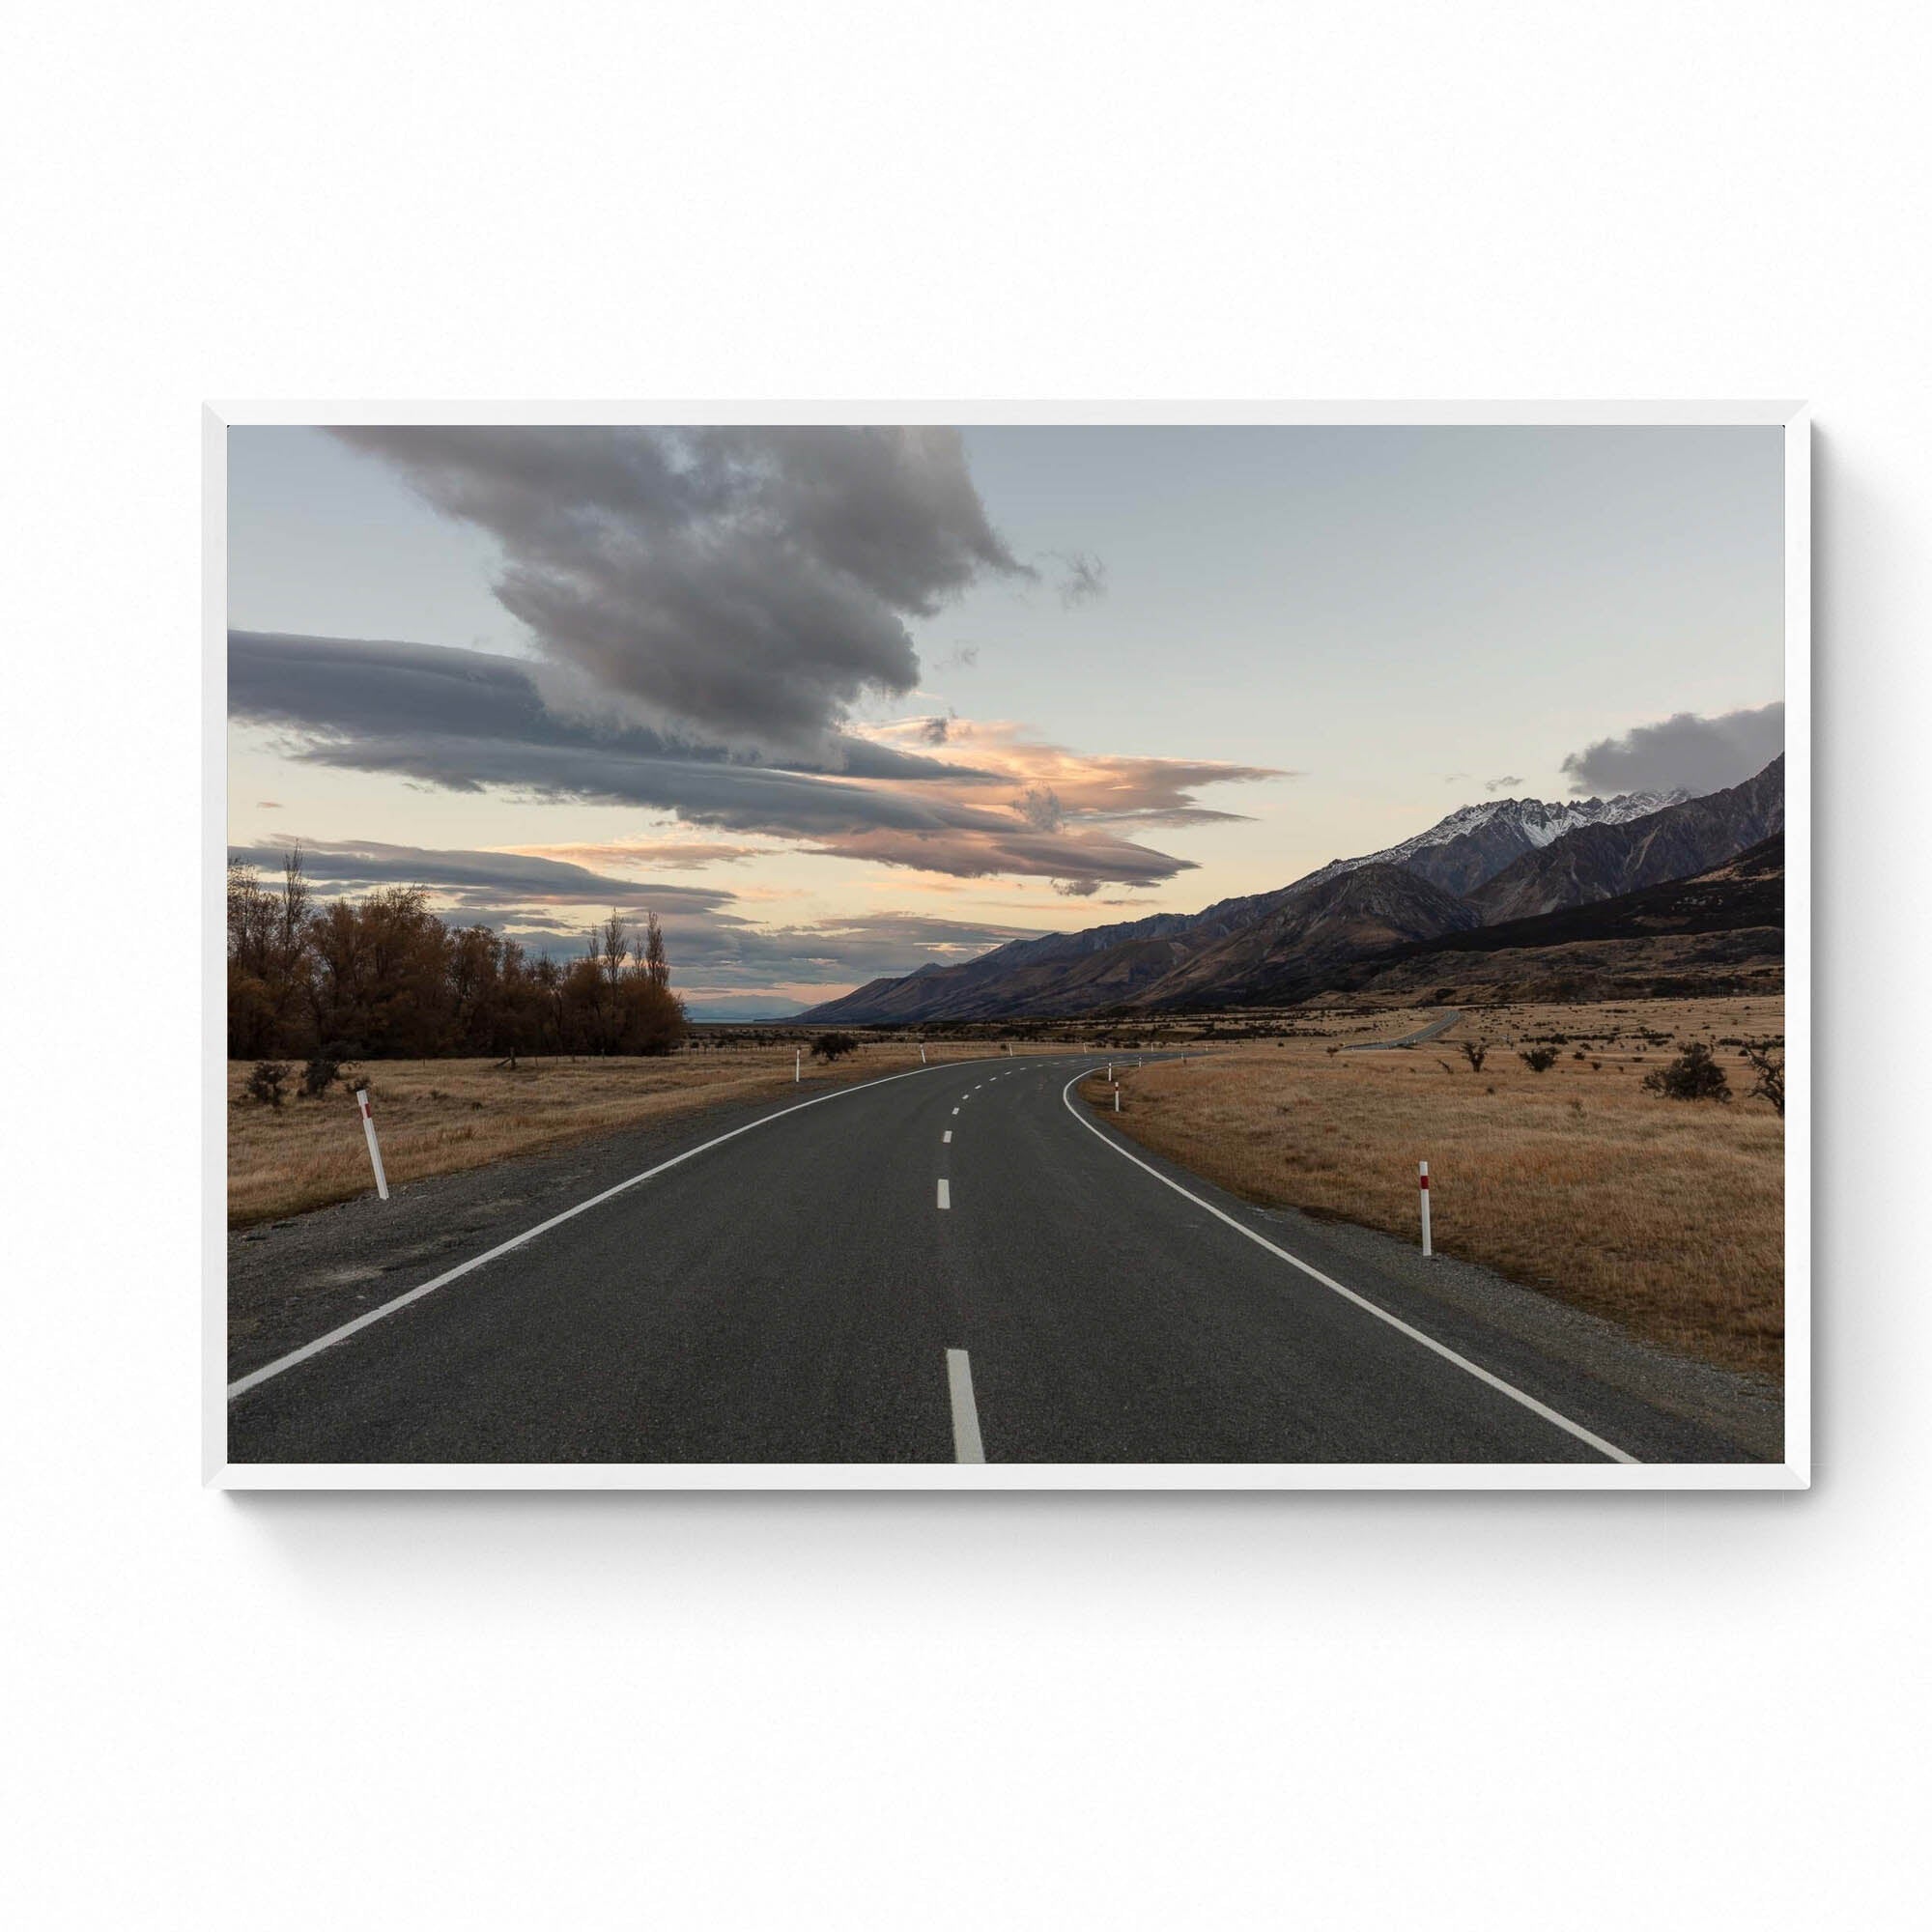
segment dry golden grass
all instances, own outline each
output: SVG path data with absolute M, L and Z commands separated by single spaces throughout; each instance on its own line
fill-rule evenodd
M 788 1046 L 733 1046 L 655 1059 L 525 1060 L 514 1071 L 480 1060 L 369 1062 L 355 1068 L 372 1081 L 372 1102 L 387 1178 L 392 1185 L 475 1167 L 635 1126 L 667 1121 L 720 1103 L 774 1099 L 878 1076 L 920 1065 L 918 1045 L 867 1045 L 829 1069 L 807 1059 L 804 1090 L 793 1086 L 793 1049 Z M 373 1190 L 372 1177 L 356 1106 L 341 1084 L 318 1100 L 298 1097 L 298 1068 L 292 1070 L 287 1100 L 279 1110 L 250 1101 L 244 1094 L 251 1063 L 229 1064 L 228 1202 L 230 1227 L 241 1227 L 350 1199 Z M 933 1063 L 992 1057 L 1002 1049 L 991 1045 L 928 1048 Z
M 1162 1064 L 1124 1073 L 1120 1125 L 1150 1147 L 1248 1200 L 1342 1217 L 1411 1240 L 1418 1238 L 1417 1160 L 1430 1160 L 1434 1245 L 1615 1321 L 1662 1346 L 1732 1368 L 1781 1375 L 1783 1326 L 1783 1123 L 1766 1102 L 1743 1098 L 1750 1078 L 1734 1046 L 1718 1049 L 1737 1095 L 1728 1105 L 1678 1102 L 1642 1091 L 1640 1079 L 1690 1039 L 1782 1037 L 1782 1001 L 1757 997 L 1514 1009 L 1471 1015 L 1439 1039 L 1404 1051 L 1335 1053 L 1318 1039 L 1244 1044 L 1185 1065 Z M 1550 1035 L 1565 1036 L 1555 1066 L 1538 1075 L 1517 1051 Z M 1471 1071 L 1460 1048 L 1463 1037 L 1493 1042 L 1481 1073 Z M 1387 1030 L 1397 1037 L 1433 1016 L 1421 1008 Z

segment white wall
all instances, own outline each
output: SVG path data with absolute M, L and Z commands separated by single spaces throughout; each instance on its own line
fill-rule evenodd
M 978 5 L 463 9 L 75 6 L 38 12 L 0 69 L 13 350 L 5 364 L 10 913 L 7 1141 L 14 1162 L 0 1408 L 7 1457 L 5 1786 L 11 1918 L 36 1926 L 1897 1925 L 1923 1901 L 1928 1287 L 1905 1206 L 1923 1189 L 1916 1099 L 1892 1070 L 1922 1036 L 1923 716 L 1931 612 L 1924 16 L 1908 7 Z M 1818 409 L 1822 1169 L 1817 1487 L 1789 1498 L 227 1498 L 197 1488 L 194 1005 L 200 400 L 329 396 L 1812 397 Z M 124 946 L 153 990 L 122 994 Z M 60 1045 L 81 1024 L 112 1051 Z

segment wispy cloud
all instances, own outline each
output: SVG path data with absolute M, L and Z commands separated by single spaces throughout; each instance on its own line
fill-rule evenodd
M 530 904 L 590 904 L 714 911 L 732 902 L 728 892 L 602 874 L 580 865 L 528 854 L 481 850 L 441 850 L 376 841 L 278 838 L 270 843 L 231 847 L 230 859 L 259 867 L 279 867 L 289 846 L 300 843 L 306 874 L 323 888 L 370 888 L 397 884 L 438 889 L 446 903 L 494 902 L 510 894 Z
M 706 841 L 656 841 L 617 840 L 599 843 L 533 844 L 510 848 L 521 854 L 568 862 L 591 867 L 607 866 L 641 866 L 675 871 L 698 870 L 714 865 L 739 865 L 755 858 L 769 856 L 772 847 Z
M 1069 608 L 1100 598 L 1106 591 L 1106 565 L 1097 557 L 1082 553 L 1051 553 L 1051 559 L 1058 567 L 1057 592 L 1063 605 Z

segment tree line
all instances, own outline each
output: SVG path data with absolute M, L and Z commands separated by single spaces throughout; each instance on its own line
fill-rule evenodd
M 616 911 L 588 936 L 586 950 L 562 963 L 503 939 L 486 926 L 453 927 L 428 909 L 424 888 L 377 889 L 359 901 L 314 902 L 298 847 L 293 847 L 278 883 L 266 883 L 251 865 L 230 865 L 227 877 L 228 1054 L 231 1059 L 322 1055 L 344 1059 L 482 1057 L 514 1060 L 519 1053 L 658 1055 L 675 1050 L 688 1032 L 684 1003 L 672 992 L 662 928 L 653 911 L 640 931 L 628 928 Z

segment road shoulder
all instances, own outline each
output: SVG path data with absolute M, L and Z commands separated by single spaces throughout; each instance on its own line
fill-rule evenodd
M 235 1379 L 502 1241 L 689 1149 L 800 1104 L 791 1098 L 719 1104 L 672 1119 L 397 1186 L 385 1203 L 373 1194 L 228 1234 L 228 1374 Z M 860 1091 L 838 1086 L 818 1098 Z

